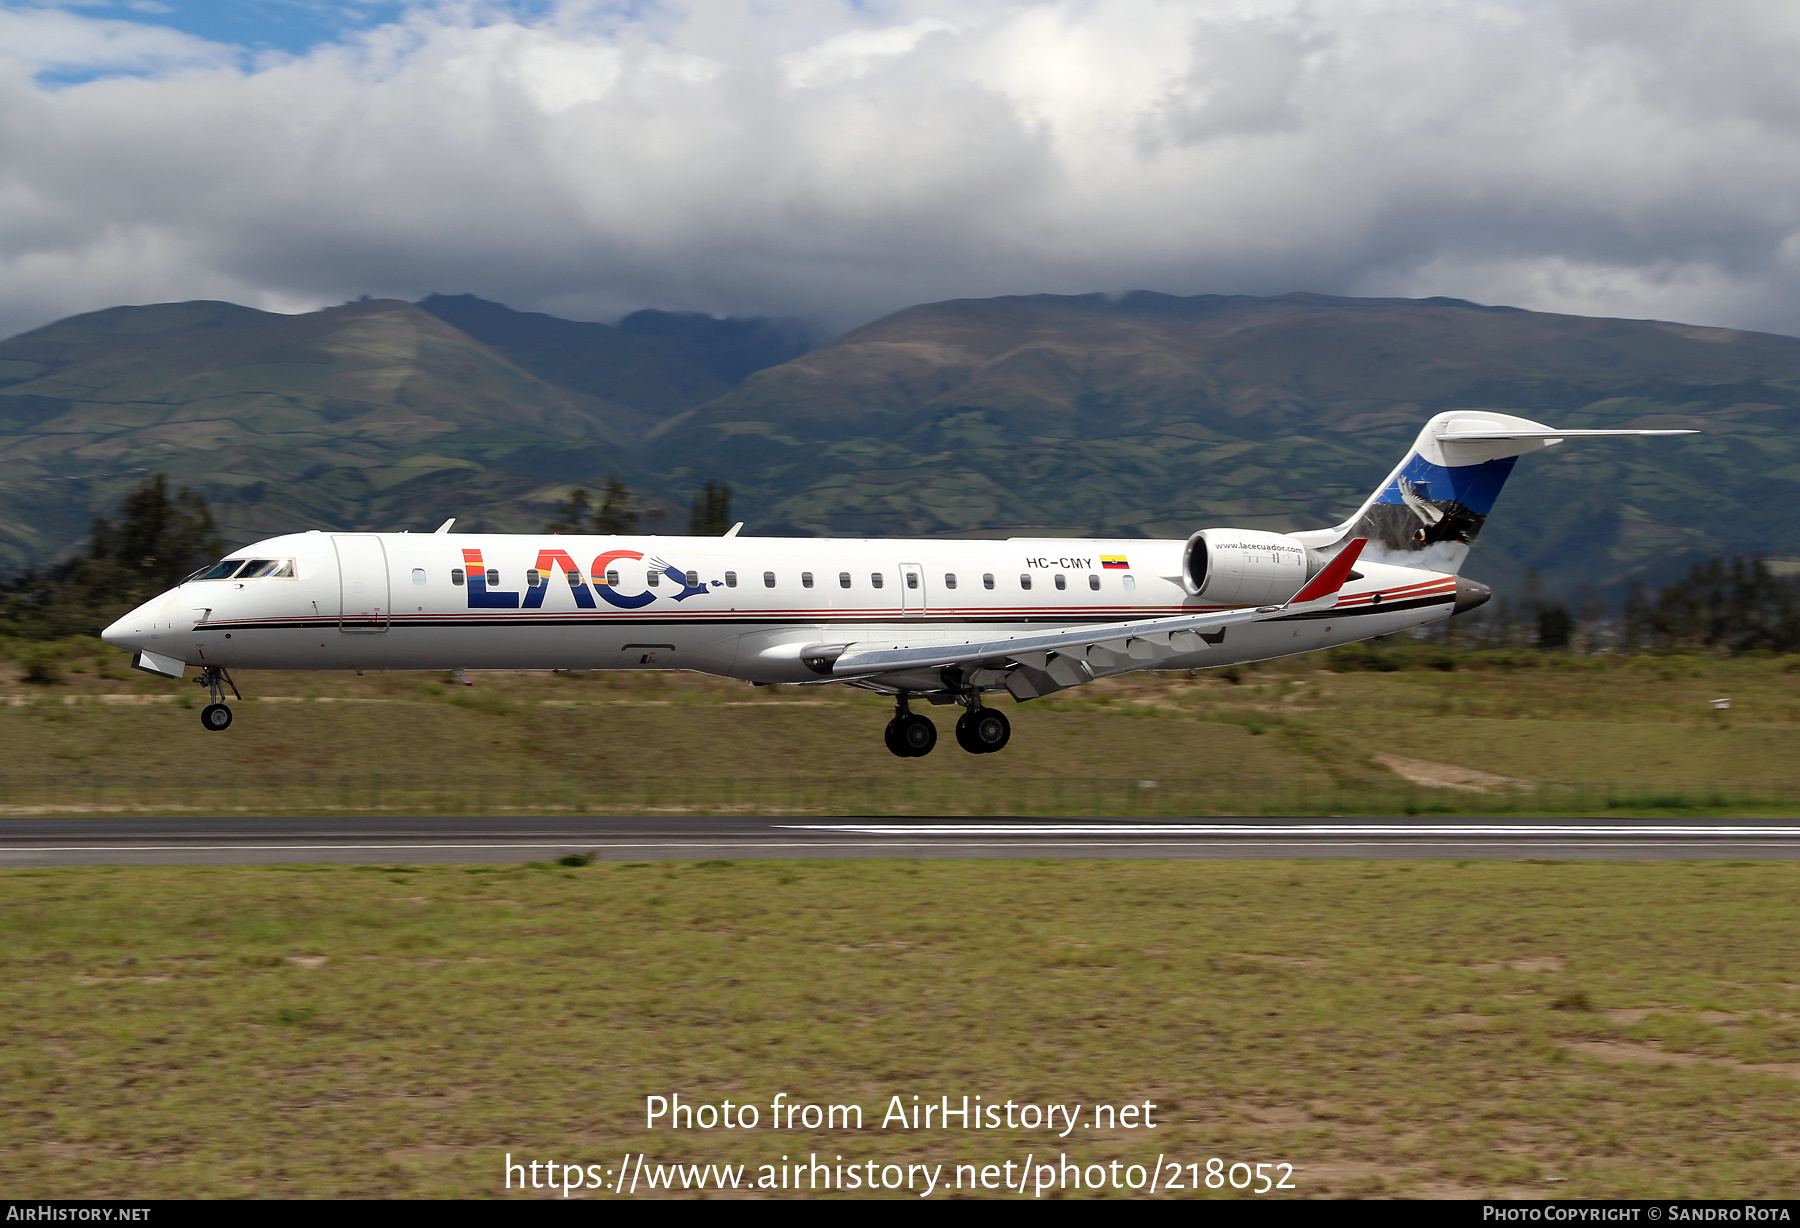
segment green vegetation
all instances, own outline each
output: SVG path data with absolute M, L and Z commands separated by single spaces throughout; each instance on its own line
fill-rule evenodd
M 164 473 L 158 473 L 124 497 L 118 523 L 96 516 L 85 556 L 68 560 L 36 573 L 27 573 L 0 589 L 0 627 L 10 634 L 41 640 L 70 636 L 97 636 L 111 622 L 152 596 L 173 587 L 197 569 L 216 561 L 224 549 L 204 497 L 184 487 L 171 498 Z M 54 646 L 23 648 L 16 656 L 26 668 L 26 681 L 44 683 L 60 680 L 53 663 L 62 655 Z
M 953 710 L 916 705 L 938 724 L 943 742 L 926 760 L 896 760 L 880 743 L 889 701 L 840 688 L 758 688 L 686 674 L 479 674 L 470 688 L 436 674 L 248 674 L 236 724 L 222 736 L 199 727 L 195 687 L 127 670 L 124 656 L 88 638 L 40 644 L 0 639 L 0 743 L 0 804 L 16 811 L 331 811 L 684 813 L 1204 815 L 1211 814 L 1794 814 L 1800 807 L 1794 747 L 1800 732 L 1800 658 L 1754 654 L 1730 660 L 1674 651 L 1630 657 L 1505 649 L 1464 650 L 1423 642 L 1366 644 L 1259 666 L 1177 676 L 1133 675 L 1022 704 L 999 701 L 1014 721 L 1014 740 L 1001 755 L 968 757 L 948 741 Z
M 615 1166 L 628 1150 L 656 1160 L 753 1165 L 811 1153 L 854 1160 L 998 1163 L 1065 1153 L 1081 1162 L 1291 1161 L 1299 1196 L 1789 1197 L 1799 1182 L 1800 864 L 725 862 L 693 864 L 0 870 L 0 1000 L 9 1028 L 0 1088 L 0 1175 L 13 1197 L 501 1196 L 503 1156 Z M 1156 1131 L 905 1131 L 877 1128 L 890 1095 L 1155 1105 Z M 812 1132 L 643 1130 L 644 1097 L 677 1092 L 690 1101 L 860 1103 L 867 1129 Z

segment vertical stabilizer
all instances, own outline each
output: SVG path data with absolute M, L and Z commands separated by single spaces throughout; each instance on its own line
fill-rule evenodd
M 1558 430 L 1533 421 L 1489 411 L 1459 410 L 1436 415 L 1424 426 L 1408 454 L 1351 519 L 1307 544 L 1330 551 L 1355 538 L 1368 538 L 1364 559 L 1451 574 L 1458 573 L 1474 540 L 1480 533 L 1518 457 L 1575 438 L 1692 434 L 1684 430 Z

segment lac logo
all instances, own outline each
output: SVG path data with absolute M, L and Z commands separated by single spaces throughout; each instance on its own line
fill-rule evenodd
M 619 560 L 640 561 L 647 557 L 641 552 L 629 550 L 608 551 L 597 556 L 585 573 L 564 549 L 540 549 L 534 567 L 542 579 L 523 593 L 494 589 L 480 549 L 463 548 L 467 581 L 466 589 L 469 608 L 506 609 L 541 609 L 557 575 L 563 576 L 578 609 L 597 609 L 594 594 L 617 609 L 638 610 L 663 596 L 678 602 L 709 592 L 706 583 L 689 583 L 689 573 L 656 556 L 646 562 L 646 576 L 666 580 L 675 590 L 665 593 L 649 588 L 640 593 L 622 593 L 608 574 Z

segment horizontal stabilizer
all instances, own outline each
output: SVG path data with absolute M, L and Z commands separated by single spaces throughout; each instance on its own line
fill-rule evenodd
M 1557 440 L 1572 438 L 1597 438 L 1655 436 L 1674 436 L 1700 433 L 1689 429 L 1577 429 L 1565 430 L 1542 429 L 1525 431 L 1449 431 L 1438 437 L 1445 443 L 1542 439 Z

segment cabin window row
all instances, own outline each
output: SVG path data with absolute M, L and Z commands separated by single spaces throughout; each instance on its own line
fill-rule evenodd
M 700 586 L 698 570 L 650 569 L 646 576 L 648 587 L 658 588 L 663 577 L 691 588 Z M 548 574 L 534 568 L 526 571 L 526 586 L 536 588 L 548 582 Z M 620 584 L 620 572 L 610 568 L 594 583 L 615 586 Z M 483 577 L 487 586 L 496 587 L 501 583 L 499 568 L 486 568 Z M 580 571 L 570 570 L 564 573 L 568 586 L 578 589 L 584 581 Z M 1067 591 L 1068 585 L 1066 573 L 1056 573 L 1051 577 L 1053 586 L 1057 591 Z M 884 572 L 871 572 L 869 576 L 870 587 L 880 590 L 885 586 Z M 453 568 L 450 573 L 453 586 L 463 586 L 466 582 L 464 568 Z M 904 573 L 904 586 L 916 590 L 919 586 L 919 573 L 909 571 Z M 853 588 L 853 573 L 838 572 L 837 581 L 841 589 Z M 943 584 L 948 591 L 958 588 L 958 573 L 943 573 Z M 1101 591 L 1101 579 L 1099 573 L 1087 573 L 1087 586 L 1092 591 Z M 776 588 L 778 581 L 775 571 L 766 571 L 761 574 L 765 588 Z M 426 569 L 416 568 L 412 570 L 412 583 L 423 586 L 427 581 Z M 800 575 L 802 588 L 811 589 L 815 586 L 814 573 L 804 570 Z M 1029 591 L 1034 587 L 1031 573 L 1019 573 L 1020 590 Z M 738 588 L 738 573 L 726 570 L 723 581 L 727 588 Z M 983 573 L 982 588 L 992 591 L 997 586 L 993 573 Z M 1127 591 L 1136 591 L 1134 576 L 1124 575 L 1122 584 Z

